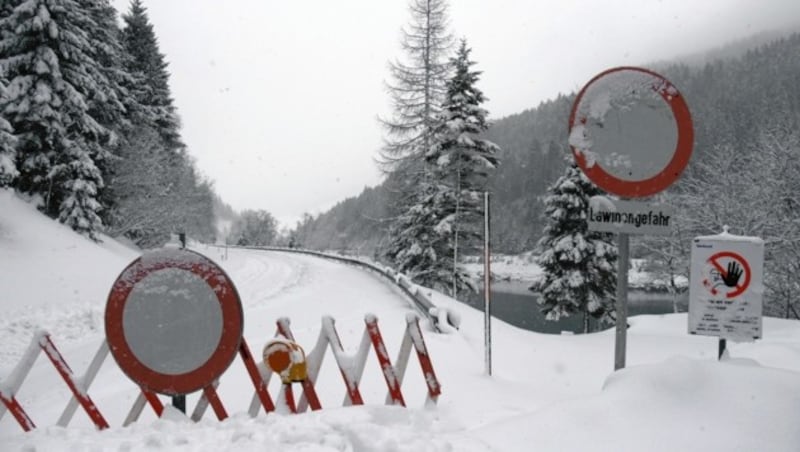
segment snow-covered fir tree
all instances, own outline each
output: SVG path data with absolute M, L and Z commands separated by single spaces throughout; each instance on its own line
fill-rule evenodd
M 120 142 L 133 125 L 141 122 L 130 114 L 137 111 L 136 100 L 129 92 L 129 87 L 136 83 L 123 64 L 127 56 L 122 46 L 121 33 L 117 19 L 117 11 L 110 5 L 109 0 L 78 0 L 79 4 L 93 20 L 85 26 L 93 52 L 92 57 L 98 64 L 99 73 L 95 77 L 104 95 L 88 99 L 89 114 L 111 132 L 103 143 L 94 159 L 103 176 L 105 184 L 103 188 L 99 190 L 97 198 L 104 208 L 100 212 L 104 225 L 108 226 L 112 220 L 111 216 L 115 206 L 117 196 L 110 184 L 115 170 L 115 164 L 118 160 Z
M 616 279 L 617 248 L 612 233 L 588 231 L 587 214 L 590 197 L 604 193 L 587 179 L 584 173 L 574 163 L 567 167 L 565 174 L 550 187 L 545 203 L 545 212 L 548 222 L 538 246 L 540 253 L 536 261 L 543 271 L 542 276 L 529 289 L 540 294 L 539 303 L 548 320 L 557 320 L 575 313 L 582 313 L 584 317 L 584 331 L 588 332 L 589 316 L 602 320 L 611 320 Z
M 409 25 L 403 29 L 401 45 L 406 55 L 403 61 L 399 60 L 390 64 L 392 79 L 387 85 L 391 97 L 393 112 L 389 118 L 380 118 L 387 133 L 381 155 L 383 169 L 388 173 L 386 184 L 390 197 L 388 204 L 392 218 L 387 242 L 382 247 L 382 255 L 400 271 L 423 278 L 425 260 L 434 256 L 439 245 L 433 242 L 432 228 L 436 225 L 430 217 L 416 225 L 410 223 L 420 221 L 418 217 L 434 201 L 431 195 L 433 188 L 429 166 L 425 161 L 425 155 L 430 147 L 437 116 L 446 93 L 446 82 L 451 67 L 446 57 L 452 45 L 452 38 L 447 31 L 447 0 L 410 0 L 409 7 L 411 18 Z
M 184 147 L 180 135 L 180 121 L 170 92 L 168 64 L 160 51 L 154 29 L 148 18 L 146 9 L 140 0 L 133 0 L 127 13 L 123 15 L 124 25 L 122 32 L 123 45 L 128 57 L 124 62 L 128 73 L 134 77 L 135 83 L 130 89 L 138 104 L 144 107 L 142 119 L 153 122 L 149 126 L 154 127 L 164 141 L 167 150 L 174 151 Z
M 18 176 L 14 184 L 18 190 L 42 197 L 42 211 L 67 224 L 77 231 L 93 237 L 102 226 L 98 213 L 101 207 L 96 198 L 98 189 L 103 186 L 103 178 L 93 159 L 101 152 L 99 144 L 107 138 L 109 132 L 89 114 L 89 102 L 93 99 L 108 99 L 98 62 L 93 59 L 94 51 L 88 31 L 93 28 L 93 19 L 76 0 L 27 0 L 18 3 L 7 16 L 0 18 L 0 29 L 4 30 L 0 44 L 0 72 L 9 82 L 6 92 L 0 101 L 0 112 L 10 124 L 18 138 L 16 152 Z
M 112 74 L 126 95 L 122 98 L 126 111 L 121 128 L 120 145 L 115 149 L 117 156 L 108 176 L 110 202 L 108 211 L 109 231 L 112 235 L 123 235 L 143 248 L 160 246 L 175 232 L 181 231 L 199 239 L 213 240 L 216 233 L 213 224 L 213 188 L 197 172 L 180 135 L 180 121 L 170 93 L 166 57 L 160 52 L 154 28 L 141 1 L 133 0 L 127 13 L 123 15 L 124 29 L 120 32 L 123 51 L 119 56 L 123 69 Z M 95 14 L 107 21 L 111 15 L 106 8 L 94 8 Z M 108 48 L 103 58 L 113 61 L 117 59 L 116 49 Z
M 449 245 L 450 234 L 441 228 L 446 224 L 444 217 L 439 216 L 442 211 L 441 204 L 445 203 L 446 190 L 434 183 L 427 182 L 414 193 L 413 204 L 394 221 L 392 237 L 384 252 L 384 257 L 394 264 L 395 269 L 407 275 L 416 283 L 444 291 L 450 290 L 452 277 L 452 266 L 443 265 L 452 251 Z
M 14 180 L 19 174 L 16 167 L 16 139 L 12 133 L 13 131 L 10 123 L 0 113 L 0 188 L 7 187 L 11 185 Z M 0 17 L 6 17 L 10 15 L 19 0 L 8 0 L 0 4 Z M 5 94 L 8 81 L 4 76 L 5 71 L 0 65 L 0 104 Z M 8 36 L 13 35 L 13 31 L 0 26 L 0 43 Z
M 16 139 L 12 133 L 12 128 L 9 122 L 0 115 L 0 188 L 8 187 L 18 175 L 16 167 L 16 149 L 15 151 Z M 0 78 L 0 99 L 4 97 L 5 87 L 2 78 Z
M 433 142 L 425 156 L 426 162 L 430 166 L 432 187 L 438 192 L 432 205 L 439 221 L 434 227 L 435 233 L 446 238 L 446 252 L 440 255 L 436 263 L 437 268 L 449 271 L 453 294 L 464 288 L 475 289 L 465 270 L 458 265 L 460 252 L 475 252 L 481 243 L 484 209 L 484 197 L 490 172 L 494 170 L 499 162 L 498 156 L 499 148 L 493 143 L 478 136 L 489 128 L 486 119 L 487 111 L 481 106 L 486 99 L 476 85 L 481 72 L 471 69 L 475 62 L 469 59 L 471 51 L 466 42 L 462 40 L 456 55 L 451 61 L 454 73 L 447 83 L 446 98 L 434 129 Z

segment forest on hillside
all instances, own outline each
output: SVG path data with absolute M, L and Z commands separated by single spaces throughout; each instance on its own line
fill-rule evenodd
M 132 0 L 120 23 L 115 9 L 105 0 L 63 1 L 59 2 L 6 0 L 0 3 L 0 189 L 9 188 L 34 201 L 42 212 L 94 240 L 100 240 L 99 233 L 126 238 L 142 248 L 161 247 L 173 234 L 184 232 L 200 240 L 213 241 L 217 234 L 214 223 L 214 190 L 211 182 L 198 171 L 180 132 L 181 121 L 170 91 L 168 63 L 157 42 L 155 31 L 141 0 Z
M 679 181 L 657 198 L 676 207 L 679 222 L 673 237 L 636 239 L 633 243 L 634 255 L 647 258 L 667 275 L 686 274 L 690 239 L 696 235 L 721 232 L 723 225 L 729 225 L 734 234 L 762 236 L 767 242 L 767 261 L 783 271 L 783 284 L 772 284 L 773 291 L 785 293 L 777 298 L 789 300 L 795 283 L 792 273 L 800 248 L 795 249 L 800 240 L 800 210 L 796 207 L 800 198 L 800 34 L 794 34 L 724 58 L 717 58 L 702 64 L 664 63 L 649 67 L 664 75 L 679 88 L 689 104 L 695 130 L 695 147 L 689 166 Z M 567 120 L 574 97 L 573 93 L 554 98 L 521 113 L 493 121 L 485 136 L 500 147 L 501 164 L 490 179 L 492 202 L 492 243 L 494 252 L 513 254 L 534 250 L 544 228 L 543 201 L 549 187 L 562 174 L 570 157 L 567 142 Z M 325 213 L 305 216 L 292 233 L 292 238 L 299 246 L 376 256 L 387 235 L 389 193 L 383 185 L 366 189 L 358 196 L 344 200 Z M 781 309 L 794 309 L 788 300 Z
M 762 46 L 735 57 L 714 60 L 703 65 L 661 64 L 653 68 L 663 74 L 681 90 L 690 105 L 696 133 L 694 155 L 686 173 L 691 173 L 695 163 L 708 160 L 709 149 L 734 145 L 742 149 L 757 146 L 760 130 L 780 126 L 790 127 L 800 118 L 800 35 L 796 34 Z M 542 198 L 548 187 L 561 175 L 570 156 L 567 143 L 567 120 L 574 96 L 573 92 L 544 102 L 536 107 L 492 122 L 486 137 L 500 146 L 502 163 L 490 179 L 492 198 L 492 242 L 496 252 L 514 254 L 534 249 L 544 226 Z M 384 186 L 366 188 L 360 195 L 343 200 L 328 211 L 315 216 L 306 214 L 293 232 L 296 242 L 313 249 L 333 249 L 371 255 L 385 238 L 387 215 L 386 202 L 388 195 Z M 669 192 L 679 192 L 682 185 L 680 180 Z

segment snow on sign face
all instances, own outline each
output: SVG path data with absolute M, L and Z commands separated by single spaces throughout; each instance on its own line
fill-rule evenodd
M 187 394 L 209 385 L 224 372 L 238 352 L 243 330 L 243 317 L 241 303 L 235 288 L 225 272 L 211 261 L 198 253 L 180 249 L 164 249 L 146 254 L 132 262 L 119 276 L 112 287 L 106 307 L 105 320 L 106 335 L 112 355 L 126 375 L 138 384 L 152 391 L 170 395 Z
M 648 196 L 663 190 L 675 181 L 688 163 L 693 144 L 693 130 L 688 107 L 677 89 L 663 77 L 649 70 L 628 67 L 607 70 L 594 78 L 581 90 L 574 102 L 569 122 L 570 131 L 569 140 L 576 161 L 592 182 L 608 192 L 625 197 L 639 197 Z
M 133 287 L 123 308 L 123 332 L 131 350 L 144 365 L 163 374 L 177 375 L 197 369 L 212 355 L 222 334 L 222 311 L 214 292 L 201 278 L 193 273 L 176 268 L 166 268 L 149 274 Z

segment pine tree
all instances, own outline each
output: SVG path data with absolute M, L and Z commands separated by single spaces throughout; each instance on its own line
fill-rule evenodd
M 407 29 L 402 30 L 403 35 L 401 45 L 406 54 L 407 62 L 397 61 L 390 64 L 390 70 L 393 80 L 388 86 L 392 101 L 393 113 L 391 118 L 381 120 L 388 135 L 382 155 L 390 170 L 397 169 L 398 163 L 406 159 L 419 160 L 429 147 L 433 126 L 446 92 L 446 82 L 450 68 L 446 57 L 452 44 L 452 38 L 447 31 L 447 12 L 448 8 L 446 0 L 411 0 L 409 6 L 411 21 Z
M 417 189 L 410 207 L 395 220 L 392 237 L 384 252 L 384 257 L 393 263 L 396 270 L 409 276 L 415 283 L 444 291 L 449 289 L 452 278 L 452 266 L 442 265 L 443 259 L 452 252 L 448 244 L 449 232 L 443 229 L 447 224 L 444 218 L 439 216 L 443 210 L 441 206 L 445 201 L 443 197 L 446 192 L 435 183 L 428 182 Z
M 169 75 L 164 55 L 160 52 L 154 29 L 140 0 L 133 0 L 127 14 L 123 15 L 125 26 L 121 33 L 124 52 L 121 58 L 125 71 L 121 74 L 122 86 L 129 92 L 126 118 L 131 127 L 126 129 L 110 183 L 115 203 L 110 214 L 112 234 L 123 234 L 142 247 L 160 246 L 169 238 L 170 233 L 185 232 L 196 239 L 213 240 L 215 236 L 213 210 L 213 188 L 199 176 L 180 136 L 180 123 L 170 92 L 168 81 Z
M 146 9 L 140 0 L 132 0 L 129 12 L 122 17 L 125 23 L 122 34 L 123 46 L 128 56 L 124 61 L 127 71 L 134 79 L 134 85 L 129 87 L 138 105 L 142 106 L 141 119 L 153 122 L 146 124 L 157 130 L 164 142 L 167 150 L 174 151 L 184 147 L 180 137 L 180 122 L 170 93 L 168 65 L 164 56 L 160 51 L 154 29 L 148 18 Z
M 613 309 L 612 302 L 616 285 L 616 272 L 617 248 L 612 234 L 588 231 L 587 218 L 589 199 L 593 196 L 604 194 L 591 182 L 573 162 L 563 175 L 548 189 L 550 193 L 545 202 L 545 215 L 550 219 L 538 244 L 540 254 L 535 261 L 543 268 L 543 276 L 529 289 L 540 294 L 539 303 L 548 320 L 556 320 L 579 312 L 584 315 L 584 331 L 588 333 L 588 316 L 603 320 L 610 320 Z
M 141 109 L 134 96 L 130 94 L 130 87 L 135 86 L 135 81 L 125 68 L 126 54 L 122 46 L 122 34 L 117 22 L 117 11 L 110 5 L 109 0 L 76 0 L 92 19 L 86 30 L 89 37 L 94 59 L 98 64 L 98 73 L 95 77 L 102 88 L 104 95 L 88 99 L 89 114 L 111 132 L 103 143 L 94 159 L 106 183 L 98 192 L 98 200 L 103 206 L 101 217 L 105 225 L 110 225 L 112 218 L 112 214 L 116 206 L 116 199 L 119 195 L 111 184 L 118 161 L 121 142 L 135 124 L 145 123 L 133 115 Z
M 17 168 L 19 174 L 14 187 L 21 191 L 40 196 L 44 202 L 41 210 L 93 238 L 102 225 L 97 213 L 102 208 L 96 199 L 98 189 L 103 186 L 103 178 L 93 159 L 101 153 L 100 145 L 110 133 L 91 116 L 88 104 L 94 99 L 106 99 L 108 94 L 104 89 L 106 83 L 96 61 L 88 31 L 95 27 L 92 17 L 74 0 L 28 0 L 17 4 L 9 14 L 0 20 L 0 30 L 4 30 L 0 44 L 0 71 L 9 81 L 8 89 L 0 102 L 0 112 L 10 124 L 18 138 L 16 149 Z
M 409 26 L 403 30 L 401 45 L 406 54 L 406 61 L 395 61 L 389 65 L 393 82 L 388 84 L 393 110 L 392 117 L 380 119 L 388 135 L 381 153 L 383 169 L 388 173 L 386 185 L 390 195 L 388 202 L 393 219 L 389 231 L 389 242 L 384 245 L 382 254 L 400 271 L 418 275 L 425 271 L 422 263 L 436 255 L 432 231 L 433 223 L 428 223 L 429 229 L 424 231 L 409 222 L 431 207 L 431 192 L 434 187 L 430 178 L 430 169 L 424 159 L 432 142 L 433 129 L 446 92 L 446 82 L 450 67 L 446 58 L 453 38 L 447 33 L 447 2 L 443 0 L 411 0 L 409 6 L 411 20 Z M 409 254 L 417 251 L 424 254 L 416 256 Z M 417 232 L 414 237 L 409 228 Z
M 0 188 L 9 187 L 19 174 L 16 167 L 16 149 L 15 151 L 16 139 L 12 133 L 12 128 L 9 122 L 0 115 Z M 0 100 L 5 94 L 5 85 L 0 77 Z
M 476 87 L 481 72 L 470 69 L 475 63 L 470 60 L 471 49 L 467 47 L 466 41 L 462 40 L 456 56 L 450 60 L 455 73 L 447 83 L 447 92 L 442 111 L 437 117 L 432 144 L 424 159 L 431 167 L 433 184 L 440 192 L 433 206 L 440 221 L 433 229 L 446 237 L 446 251 L 436 262 L 436 267 L 450 269 L 454 295 L 461 288 L 474 288 L 465 271 L 458 266 L 459 249 L 469 252 L 476 251 L 481 240 L 484 210 L 483 193 L 486 189 L 489 175 L 499 162 L 497 155 L 500 149 L 493 143 L 478 136 L 489 128 L 486 119 L 487 111 L 480 107 L 486 99 L 481 91 Z
M 85 12 L 87 19 L 83 26 L 87 36 L 91 56 L 95 64 L 90 67 L 94 72 L 91 74 L 97 86 L 96 93 L 87 99 L 89 114 L 107 129 L 112 130 L 103 146 L 106 153 L 99 156 L 103 158 L 108 157 L 108 150 L 116 140 L 116 132 L 121 131 L 126 120 L 126 103 L 130 102 L 128 91 L 124 85 L 131 82 L 131 78 L 123 66 L 123 50 L 121 42 L 121 32 L 117 24 L 117 14 L 115 9 L 109 4 L 109 0 L 75 0 L 79 7 Z

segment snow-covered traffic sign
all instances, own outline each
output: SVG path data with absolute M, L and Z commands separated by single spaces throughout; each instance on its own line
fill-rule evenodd
M 181 249 L 163 249 L 145 254 L 131 263 L 120 275 L 113 285 L 108 298 L 105 315 L 106 336 L 111 354 L 126 375 L 145 389 L 168 395 L 187 394 L 211 385 L 228 367 L 239 351 L 243 330 L 243 312 L 238 294 L 231 280 L 220 267 L 199 253 Z
M 607 192 L 629 198 L 650 196 L 667 188 L 679 177 L 690 159 L 694 140 L 690 113 L 684 98 L 672 84 L 659 74 L 646 69 L 631 67 L 620 67 L 605 71 L 591 79 L 579 93 L 573 104 L 569 120 L 569 142 L 576 162 L 591 181 Z
M 738 341 L 750 341 L 761 337 L 762 324 L 763 268 L 764 242 L 760 238 L 737 236 L 724 232 L 718 235 L 695 238 L 692 246 L 689 304 L 688 329 L 691 334 L 708 335 Z

